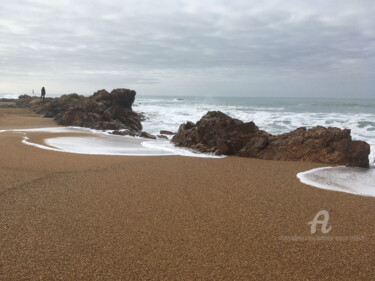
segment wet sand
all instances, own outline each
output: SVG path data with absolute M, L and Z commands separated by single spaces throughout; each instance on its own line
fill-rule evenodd
M 358 196 L 313 188 L 300 183 L 296 176 L 298 172 L 322 166 L 318 164 L 269 161 L 231 157 L 223 159 L 207 159 L 176 156 L 160 157 L 138 157 L 81 155 L 43 150 L 22 144 L 22 132 L 1 132 L 0 140 L 0 280 L 371 280 L 375 275 L 375 198 Z M 27 110 L 13 109 L 0 109 L 0 129 L 46 127 L 55 125 L 51 119 L 43 119 Z M 308 224 L 319 210 L 327 210 L 330 215 L 328 224 L 333 229 L 327 234 L 322 234 L 318 225 L 316 234 L 312 235 Z M 40 141 L 51 134 L 33 132 L 33 137 Z

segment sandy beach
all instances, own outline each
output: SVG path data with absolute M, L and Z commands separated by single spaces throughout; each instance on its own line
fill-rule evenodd
M 352 280 L 373 280 L 375 273 L 375 198 L 322 190 L 302 184 L 296 177 L 297 173 L 322 166 L 321 164 L 273 161 L 234 157 L 219 159 L 196 158 L 177 156 L 148 157 L 108 156 L 81 155 L 44 150 L 21 143 L 22 132 L 0 132 L 0 280 Z M 57 126 L 51 119 L 44 119 L 25 109 L 0 109 L 0 130 Z M 328 210 L 330 233 L 322 234 L 318 225 L 316 234 L 311 234 L 309 223 L 320 210 Z M 29 133 L 36 143 L 52 135 L 47 133 Z

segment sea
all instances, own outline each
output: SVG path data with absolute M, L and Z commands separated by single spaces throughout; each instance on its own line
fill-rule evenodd
M 252 121 L 261 129 L 275 135 L 291 131 L 300 127 L 310 128 L 315 126 L 336 127 L 343 129 L 351 129 L 352 140 L 363 140 L 370 144 L 371 150 L 369 157 L 371 169 L 344 167 L 325 167 L 303 172 L 295 175 L 305 184 L 323 189 L 348 193 L 358 195 L 375 197 L 375 99 L 303 98 L 279 98 L 243 97 L 183 97 L 179 96 L 171 97 L 141 96 L 136 99 L 133 109 L 144 114 L 148 118 L 143 122 L 144 130 L 153 134 L 158 134 L 160 130 L 168 130 L 174 132 L 178 131 L 179 125 L 188 121 L 196 122 L 209 111 L 218 110 L 232 117 L 247 122 Z M 170 148 L 170 144 L 162 141 L 155 141 L 146 146 L 157 148 Z
M 230 116 L 246 122 L 252 121 L 261 129 L 275 135 L 291 131 L 300 127 L 310 128 L 315 126 L 336 127 L 343 129 L 351 129 L 352 140 L 363 140 L 370 144 L 371 150 L 369 157 L 370 163 L 370 169 L 347 167 L 324 167 L 302 172 L 296 175 L 302 183 L 319 188 L 358 195 L 375 197 L 375 99 L 290 98 L 232 97 L 150 96 L 138 95 L 133 105 L 133 110 L 146 116 L 146 120 L 142 122 L 144 131 L 153 134 L 158 135 L 161 129 L 176 132 L 181 124 L 189 121 L 196 122 L 209 111 L 221 111 Z M 45 142 L 48 146 L 32 143 L 28 139 L 26 130 L 17 130 L 24 133 L 22 142 L 39 148 L 74 153 L 109 155 L 160 156 L 178 155 L 192 157 L 221 158 L 217 156 L 193 152 L 187 149 L 174 147 L 169 141 L 164 139 L 150 140 L 116 136 L 111 135 L 107 132 L 100 132 L 84 128 L 55 128 L 30 129 L 54 132 L 80 132 L 89 130 L 96 135 L 101 134 L 105 136 L 101 138 L 95 137 L 87 138 L 71 137 L 46 139 Z
M 353 140 L 362 140 L 368 142 L 371 147 L 370 161 L 374 166 L 375 156 L 375 99 L 341 99 L 319 98 L 284 98 L 236 97 L 172 97 L 138 96 L 133 106 L 133 110 L 144 113 L 147 119 L 142 123 L 145 131 L 157 135 L 161 129 L 176 132 L 181 124 L 189 121 L 196 122 L 209 111 L 218 110 L 234 118 L 247 122 L 252 121 L 261 129 L 273 134 L 279 134 L 289 132 L 300 127 L 310 128 L 316 126 L 334 127 L 350 129 Z

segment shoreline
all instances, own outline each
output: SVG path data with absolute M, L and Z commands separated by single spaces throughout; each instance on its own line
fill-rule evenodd
M 229 157 L 225 155 L 219 156 L 192 151 L 187 148 L 182 148 L 174 146 L 167 141 L 162 139 L 154 140 L 138 137 L 112 135 L 107 131 L 103 131 L 82 127 L 60 126 L 53 127 L 0 130 L 0 133 L 5 132 L 11 132 L 23 134 L 22 141 L 23 144 L 42 149 L 58 152 L 77 154 L 96 155 L 123 156 L 147 156 L 147 157 L 180 155 L 181 156 L 207 158 L 222 158 Z M 372 181 L 375 177 L 375 171 L 372 166 L 367 170 L 357 169 L 353 167 L 323 165 L 323 167 L 316 168 L 298 173 L 296 176 L 302 183 L 313 187 L 331 191 L 348 193 L 354 195 L 375 197 L 375 186 Z
M 243 280 L 370 280 L 374 272 L 372 259 L 375 242 L 375 213 L 374 198 L 323 190 L 300 183 L 296 176 L 297 173 L 324 166 L 312 163 L 274 161 L 235 157 L 227 157 L 223 159 L 195 158 L 177 156 L 161 157 L 102 156 L 62 153 L 40 149 L 22 144 L 22 134 L 3 132 L 0 136 L 0 156 L 0 213 L 0 235 L 2 246 L 2 279 L 118 279 Z M 26 112 L 18 112 L 11 118 L 2 116 L 0 111 L 0 130 L 22 124 L 26 127 L 35 125 L 48 127 L 54 122 Z M 319 210 L 327 210 L 330 215 L 329 225 L 333 227 L 331 233 L 311 235 L 309 223 Z M 35 133 L 36 138 L 42 139 L 48 135 Z M 341 237 L 362 237 L 344 241 Z M 324 235 L 325 240 L 313 239 Z

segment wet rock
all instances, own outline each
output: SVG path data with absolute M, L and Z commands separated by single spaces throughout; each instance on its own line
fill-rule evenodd
M 58 98 L 46 98 L 45 100 L 35 97 L 24 97 L 16 102 L 16 107 L 29 107 L 35 112 L 49 118 L 54 118 L 59 125 L 88 127 L 96 129 L 109 130 L 129 129 L 141 132 L 142 128 L 141 120 L 143 116 L 138 114 L 132 110 L 132 105 L 135 99 L 136 91 L 125 89 L 115 89 L 110 93 L 105 90 L 100 90 L 96 92 L 91 96 L 87 97 L 82 96 L 75 93 L 62 96 Z
M 139 133 L 135 131 L 131 130 L 116 130 L 111 133 L 111 134 L 115 135 L 128 136 L 139 136 Z
M 351 166 L 365 167 L 369 167 L 369 163 L 368 156 L 370 152 L 370 146 L 366 142 L 360 141 L 354 141 L 351 139 L 350 130 L 331 127 L 327 128 L 319 126 L 309 129 L 304 128 L 299 128 L 291 132 L 275 136 L 261 130 L 252 122 L 245 123 L 239 120 L 230 117 L 221 112 L 216 111 L 209 112 L 199 120 L 196 124 L 189 122 L 181 125 L 177 133 L 171 140 L 175 145 L 191 148 L 203 152 L 210 152 L 216 154 L 236 155 L 246 157 L 274 160 L 315 162 L 320 163 Z
M 128 129 L 124 130 L 116 130 L 111 133 L 111 134 L 125 136 L 136 136 L 144 138 L 152 139 L 156 139 L 156 136 L 153 135 L 143 131 L 136 131 L 131 129 Z
M 168 141 L 168 137 L 164 135 L 157 135 L 157 138 L 162 139 L 167 139 Z
M 156 139 L 156 136 L 153 135 L 146 132 L 141 132 L 140 135 L 140 137 L 151 139 Z
M 174 135 L 176 134 L 172 132 L 167 130 L 160 130 L 160 134 L 163 135 Z

